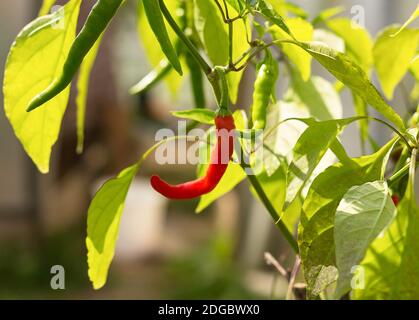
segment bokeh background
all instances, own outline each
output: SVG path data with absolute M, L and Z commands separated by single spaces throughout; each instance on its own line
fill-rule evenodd
M 99 299 L 208 298 L 284 298 L 287 288 L 287 281 L 264 260 L 264 253 L 269 252 L 286 268 L 292 267 L 293 257 L 263 207 L 251 197 L 246 180 L 199 215 L 193 213 L 198 201 L 169 202 L 150 189 L 148 181 L 151 172 L 162 172 L 176 181 L 194 177 L 195 169 L 190 165 L 159 167 L 151 157 L 141 169 L 130 190 L 124 211 L 115 259 L 111 267 L 107 285 L 100 291 L 93 291 L 87 277 L 85 238 L 87 208 L 92 195 L 101 183 L 135 161 L 154 141 L 155 132 L 161 127 L 176 128 L 176 122 L 169 114 L 169 110 L 193 107 L 187 77 L 175 96 L 171 94 L 164 82 L 143 96 L 130 96 L 127 90 L 151 69 L 136 29 L 136 0 L 127 0 L 106 35 L 92 74 L 88 103 L 85 152 L 80 156 L 75 153 L 76 139 L 74 93 L 64 119 L 60 138 L 54 149 L 51 169 L 48 175 L 40 175 L 23 151 L 2 111 L 0 115 L 0 299 L 27 298 L 95 298 Z M 415 0 L 396 1 L 392 0 L 322 1 L 301 0 L 296 2 L 313 16 L 327 6 L 342 5 L 347 9 L 342 13 L 350 18 L 352 5 L 364 6 L 366 27 L 373 37 L 385 25 L 404 22 L 417 5 Z M 0 74 L 3 79 L 3 68 L 9 48 L 20 29 L 36 16 L 41 2 L 36 0 L 0 0 Z M 238 104 L 245 109 L 251 102 L 251 92 L 254 70 L 249 69 L 242 81 Z M 54 264 L 65 267 L 65 290 L 52 290 L 50 286 L 51 268 Z M 351 155 L 356 156 L 360 153 L 355 125 L 344 132 L 343 142 Z M 390 134 L 379 127 L 373 127 L 373 135 L 380 143 Z M 344 116 L 352 115 L 351 97 L 343 95 Z M 85 19 L 94 1 L 84 0 L 82 6 L 81 20 Z M 402 92 L 396 92 L 395 105 L 403 105 Z

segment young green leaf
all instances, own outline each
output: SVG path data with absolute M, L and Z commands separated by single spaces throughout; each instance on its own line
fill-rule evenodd
M 42 16 L 46 15 L 51 12 L 50 11 L 53 5 L 55 4 L 56 0 L 43 0 L 43 1 L 42 5 L 38 14 L 38 16 Z
M 322 281 L 323 287 L 315 289 L 312 285 L 318 284 L 320 279 L 332 279 L 333 278 L 329 273 L 336 269 L 334 235 L 334 227 L 335 213 L 340 201 L 345 194 L 351 187 L 373 181 L 382 179 L 384 168 L 390 152 L 397 140 L 393 139 L 375 154 L 347 160 L 344 163 L 340 162 L 330 167 L 316 177 L 309 190 L 303 206 L 298 235 L 300 254 L 308 287 L 308 297 L 312 298 L 320 293 L 329 283 Z M 330 275 L 325 277 L 325 272 Z
M 139 168 L 138 163 L 123 170 L 117 177 L 106 182 L 96 194 L 90 205 L 88 212 L 86 245 L 88 252 L 88 264 L 89 268 L 88 273 L 94 289 L 100 289 L 106 282 L 108 271 L 115 252 L 115 246 L 118 234 L 120 222 L 127 194 L 130 186 Z
M 326 22 L 329 19 L 339 14 L 345 10 L 345 8 L 341 6 L 336 6 L 338 7 L 334 7 L 328 8 L 322 11 L 313 19 L 312 23 L 313 27 L 322 22 Z
M 207 109 L 188 109 L 190 110 L 173 111 L 170 113 L 174 116 L 180 118 L 197 121 L 197 122 L 207 124 L 213 125 L 214 123 L 215 112 L 211 110 Z
M 397 36 L 392 36 L 398 28 L 394 26 L 390 26 L 382 31 L 378 36 L 373 48 L 373 52 L 375 68 L 385 96 L 389 99 L 393 98 L 394 89 L 401 80 L 408 70 L 411 62 L 415 55 L 418 46 L 419 36 L 419 29 L 405 29 L 398 33 Z
M 79 75 L 77 82 L 77 89 L 78 91 L 76 100 L 77 110 L 77 153 L 81 154 L 83 152 L 84 142 L 85 116 L 90 74 L 94 64 L 99 48 L 100 44 L 102 40 L 102 35 L 94 45 L 84 59 L 82 64 L 80 68 Z
M 400 28 L 396 33 L 391 36 L 396 36 L 401 32 L 409 25 L 415 20 L 419 17 L 419 4 L 418 4 L 415 10 L 404 24 Z
M 340 202 L 336 212 L 334 234 L 335 244 L 336 264 L 338 269 L 339 275 L 335 296 L 338 300 L 344 294 L 351 290 L 350 284 L 353 274 L 352 268 L 360 263 L 364 256 L 369 246 L 374 240 L 389 224 L 395 216 L 396 212 L 396 208 L 390 196 L 388 187 L 386 181 L 374 181 L 350 188 L 345 194 Z
M 327 27 L 337 35 L 344 40 L 345 44 L 345 52 L 359 64 L 367 74 L 372 64 L 373 60 L 372 53 L 372 49 L 373 45 L 372 40 L 367 30 L 354 22 L 347 18 L 336 18 L 326 22 Z
M 314 170 L 329 148 L 345 127 L 354 121 L 359 120 L 358 117 L 344 119 L 323 121 L 319 122 L 310 120 L 311 121 L 302 121 L 309 125 L 309 126 L 299 138 L 293 149 L 292 161 L 288 167 L 287 180 L 287 186 L 286 205 L 290 204 L 301 191 L 311 176 Z
M 277 26 L 284 31 L 293 38 L 293 36 L 292 32 L 289 28 L 284 20 L 279 13 L 276 12 L 272 5 L 264 0 L 255 0 L 250 5 L 251 8 L 256 11 L 263 15 L 269 22 Z
M 418 83 L 419 79 L 419 55 L 417 54 L 412 60 L 410 66 L 410 71 L 413 75 L 417 81 Z
M 284 53 L 295 65 L 301 74 L 303 81 L 307 81 L 310 77 L 311 73 L 311 63 L 312 57 L 306 52 L 304 50 L 293 44 L 282 43 L 277 45 L 281 47 Z M 298 18 L 290 18 L 286 20 L 287 25 L 296 39 L 299 41 L 311 41 L 313 38 L 313 28 L 311 24 L 305 20 Z M 285 39 L 292 40 L 292 37 L 287 33 L 277 26 L 274 26 L 269 29 L 275 40 L 281 40 Z
M 332 74 L 339 80 L 346 85 L 366 102 L 373 107 L 385 117 L 396 125 L 400 130 L 404 131 L 405 127 L 404 123 L 400 116 L 388 105 L 375 87 L 368 79 L 368 77 L 362 69 L 351 59 L 347 56 L 332 49 L 319 44 L 311 43 L 298 43 Z
M 246 174 L 240 165 L 236 163 L 230 163 L 228 166 L 226 171 L 216 188 L 209 193 L 201 196 L 199 203 L 195 211 L 196 213 L 200 213 L 212 203 L 219 198 L 236 187 L 239 183 L 245 179 Z M 202 170 L 206 169 L 202 165 Z
M 342 118 L 342 103 L 339 95 L 334 88 L 332 83 L 321 77 L 317 76 L 312 76 L 309 80 L 304 81 L 298 72 L 296 72 L 292 69 L 290 73 L 291 79 L 291 88 L 285 93 L 284 100 L 288 102 L 293 101 L 296 103 L 304 105 L 309 113 L 306 117 L 313 117 L 321 121 Z
M 416 202 L 414 187 L 414 181 L 416 158 L 416 150 L 414 150 L 411 161 L 408 185 L 402 201 L 398 204 L 396 217 L 385 232 L 383 236 L 376 238 L 369 248 L 364 258 L 359 267 L 363 271 L 364 281 L 364 287 L 353 288 L 353 299 L 359 299 L 402 300 L 416 299 L 419 295 L 419 277 L 417 272 L 414 271 L 419 269 L 419 235 L 418 231 L 419 225 L 419 209 Z
M 150 26 L 159 43 L 162 50 L 176 71 L 182 76 L 182 68 L 176 52 L 170 40 L 160 8 L 159 2 L 155 0 L 143 0 L 144 9 Z
M 3 88 L 4 96 L 5 112 L 18 138 L 29 156 L 34 162 L 42 173 L 47 173 L 49 169 L 49 164 L 52 147 L 58 139 L 62 119 L 67 106 L 69 95 L 69 87 L 47 103 L 41 108 L 30 113 L 26 112 L 27 105 L 32 98 L 49 86 L 52 81 L 60 76 L 66 57 L 75 38 L 77 21 L 81 0 L 71 0 L 61 9 L 50 15 L 40 17 L 30 23 L 20 32 L 11 48 L 6 64 Z

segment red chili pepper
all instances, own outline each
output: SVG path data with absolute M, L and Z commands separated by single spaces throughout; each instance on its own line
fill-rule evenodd
M 206 173 L 204 176 L 195 180 L 176 185 L 172 185 L 162 180 L 159 176 L 153 175 L 150 181 L 153 188 L 166 197 L 172 199 L 189 199 L 197 197 L 210 192 L 216 187 L 223 176 L 231 159 L 234 149 L 234 141 L 233 130 L 235 129 L 234 120 L 230 114 L 226 116 L 215 116 L 215 122 L 217 139 L 217 143 L 211 154 L 211 160 Z
M 399 197 L 396 195 L 394 195 L 391 197 L 393 202 L 395 206 L 397 206 L 399 202 Z

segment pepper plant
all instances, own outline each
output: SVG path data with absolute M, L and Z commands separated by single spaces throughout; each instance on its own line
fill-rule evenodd
M 343 8 L 328 8 L 312 18 L 297 4 L 280 0 L 98 0 L 78 35 L 76 30 L 81 0 L 70 0 L 59 10 L 48 15 L 55 0 L 44 0 L 39 16 L 20 32 L 11 48 L 6 64 L 3 87 L 5 112 L 27 154 L 42 173 L 48 173 L 52 146 L 56 143 L 68 102 L 71 82 L 77 80 L 78 152 L 83 150 L 84 118 L 89 75 L 99 49 L 103 33 L 122 5 L 135 1 L 138 6 L 138 30 L 154 69 L 129 90 L 132 95 L 149 90 L 158 82 L 167 80 L 172 91 L 178 90 L 180 81 L 189 76 L 195 108 L 173 112 L 176 117 L 192 120 L 191 125 L 216 125 L 216 130 L 226 129 L 230 136 L 224 143 L 219 133 L 210 163 L 205 174 L 203 165 L 197 180 L 178 185 L 170 185 L 156 176 L 151 177 L 151 185 L 166 197 L 177 199 L 200 197 L 197 213 L 244 180 L 248 180 L 252 195 L 261 202 L 301 263 L 308 299 L 338 299 L 348 296 L 353 299 L 419 299 L 419 210 L 416 204 L 414 182 L 417 159 L 418 135 L 419 60 L 417 54 L 419 31 L 410 24 L 419 14 L 419 7 L 404 24 L 387 26 L 373 38 L 363 26 L 341 15 Z M 88 211 L 87 226 L 88 274 L 96 290 L 104 286 L 114 253 L 119 224 L 128 190 L 144 159 L 168 139 L 151 147 L 137 162 L 103 185 L 94 197 Z M 339 138 L 343 131 L 351 123 L 357 123 L 363 155 L 355 158 L 348 155 Z M 236 104 L 244 70 L 255 75 L 253 101 L 249 112 Z M 410 85 L 403 114 L 396 112 L 391 103 L 395 89 Z M 374 140 L 369 130 L 371 122 L 381 125 L 392 133 L 389 141 L 381 145 Z M 355 115 L 342 119 L 340 95 L 349 91 L 353 103 L 343 106 Z M 261 169 L 256 171 L 252 157 L 258 148 L 264 150 Z M 329 73 L 328 79 L 312 74 L 312 65 Z M 222 145 L 227 145 L 227 161 L 220 163 Z M 233 146 L 242 154 L 232 163 Z M 206 97 L 206 83 L 212 88 L 213 98 Z M 375 73 L 378 79 L 380 90 L 370 81 Z M 288 85 L 281 93 L 277 88 L 279 83 Z M 263 136 L 257 145 L 252 138 Z

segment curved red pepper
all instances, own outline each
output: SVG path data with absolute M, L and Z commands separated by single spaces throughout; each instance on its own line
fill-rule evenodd
M 156 175 L 152 176 L 150 181 L 153 188 L 158 192 L 168 198 L 173 199 L 189 199 L 197 197 L 210 192 L 216 187 L 223 176 L 231 159 L 234 149 L 234 136 L 232 132 L 235 128 L 233 116 L 229 115 L 227 116 L 217 116 L 215 120 L 217 143 L 211 154 L 211 160 L 206 173 L 204 176 L 195 180 L 176 185 L 169 184 Z

